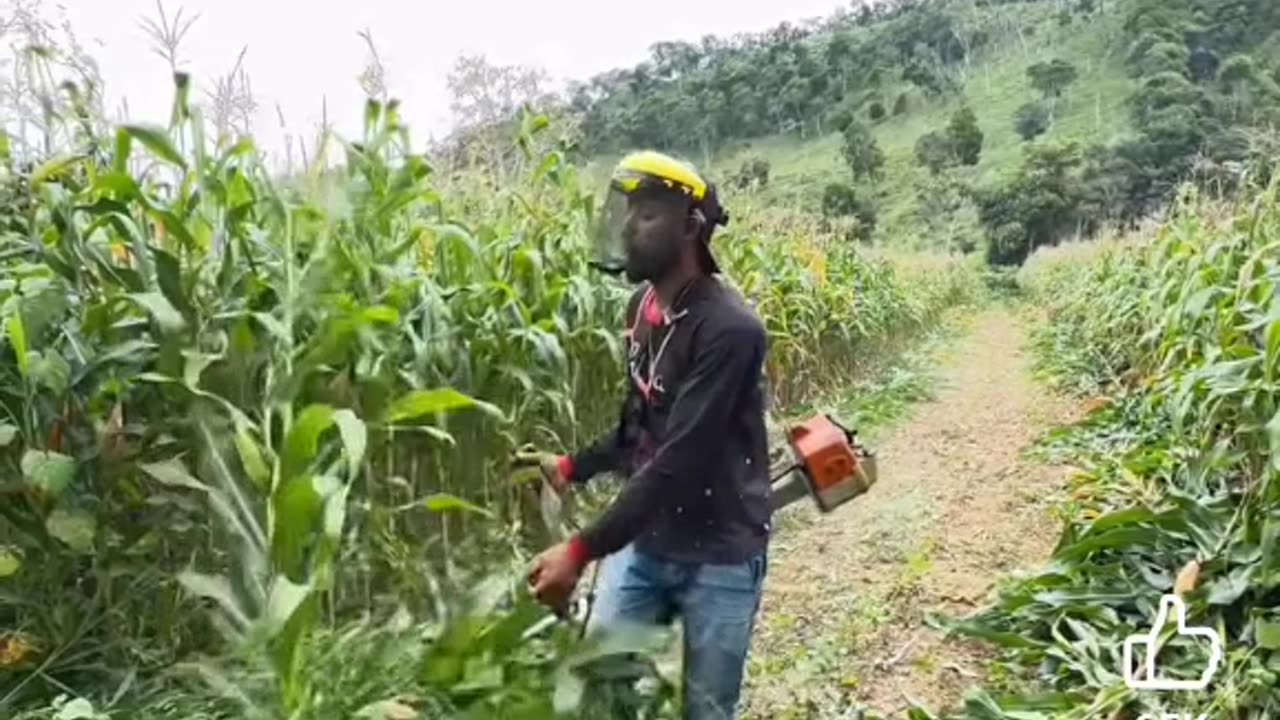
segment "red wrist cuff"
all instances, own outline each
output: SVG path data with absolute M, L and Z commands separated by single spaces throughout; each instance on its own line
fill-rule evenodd
M 569 542 L 569 552 L 571 557 L 580 570 L 591 560 L 590 552 L 586 544 L 580 536 L 574 536 Z
M 574 475 L 575 465 L 572 456 L 565 455 L 560 457 L 558 460 L 558 469 L 562 476 L 567 480 L 572 480 Z

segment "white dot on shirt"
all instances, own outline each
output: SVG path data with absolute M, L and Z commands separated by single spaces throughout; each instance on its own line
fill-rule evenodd
M 705 491 L 705 495 L 709 497 L 712 495 L 712 489 L 708 487 Z

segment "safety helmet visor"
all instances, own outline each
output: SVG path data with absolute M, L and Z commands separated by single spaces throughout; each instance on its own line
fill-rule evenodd
M 628 246 L 636 229 L 637 211 L 646 202 L 681 203 L 686 209 L 692 201 L 691 191 L 685 186 L 667 179 L 655 177 L 643 172 L 621 170 L 615 173 L 609 183 L 594 234 L 595 246 L 594 266 L 605 272 L 619 274 L 626 270 L 628 257 Z

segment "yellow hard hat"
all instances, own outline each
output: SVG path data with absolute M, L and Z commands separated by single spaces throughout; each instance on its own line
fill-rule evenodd
M 625 254 L 620 232 L 625 222 L 627 198 L 639 192 L 653 191 L 678 193 L 688 198 L 691 211 L 699 213 L 705 222 L 700 252 L 703 267 L 709 274 L 718 272 L 719 268 L 710 252 L 709 243 L 715 225 L 727 225 L 728 217 L 719 204 L 714 185 L 706 180 L 691 164 L 660 152 L 647 150 L 626 154 L 616 165 L 611 174 L 605 206 L 597 231 L 597 267 L 608 272 L 621 272 L 625 265 Z
M 668 155 L 652 151 L 642 151 L 629 154 L 622 158 L 614 168 L 610 186 L 628 195 L 645 187 L 661 187 L 686 194 L 696 201 L 702 201 L 706 196 L 708 185 L 692 166 Z

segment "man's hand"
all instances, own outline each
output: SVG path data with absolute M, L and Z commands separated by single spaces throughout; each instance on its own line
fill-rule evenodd
M 517 467 L 537 467 L 546 481 L 559 493 L 564 493 L 570 485 L 570 478 L 565 474 L 566 461 L 559 456 L 548 453 L 543 453 L 528 449 L 523 449 L 516 453 L 514 462 Z
M 569 601 L 580 577 L 584 562 L 581 546 L 576 546 L 574 541 L 557 544 L 545 551 L 536 558 L 529 576 L 529 582 L 538 601 L 554 610 L 558 614 L 565 614 L 568 610 Z

